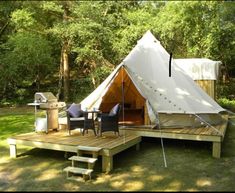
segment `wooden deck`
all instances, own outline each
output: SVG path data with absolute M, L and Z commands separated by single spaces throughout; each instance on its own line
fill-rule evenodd
M 125 132 L 125 133 L 138 135 L 144 137 L 153 137 L 160 138 L 177 139 L 186 140 L 205 141 L 212 142 L 212 156 L 216 158 L 220 158 L 221 154 L 221 147 L 226 131 L 228 120 L 227 122 L 227 117 L 224 122 L 219 125 L 215 126 L 215 128 L 209 127 L 208 128 L 204 127 L 196 128 L 173 128 L 155 129 L 145 126 L 140 126 L 132 127 L 124 126 L 119 129 L 126 131 Z
M 52 131 L 47 134 L 43 133 L 37 133 L 33 132 L 19 135 L 8 138 L 8 143 L 10 147 L 10 157 L 17 157 L 17 145 L 23 145 L 40 148 L 47 149 L 78 153 L 79 147 L 86 147 L 86 149 L 95 149 L 93 148 L 101 149 L 98 153 L 98 155 L 102 156 L 102 171 L 107 173 L 113 169 L 113 156 L 118 153 L 134 145 L 138 149 L 142 137 L 153 137 L 160 138 L 177 139 L 186 140 L 205 141 L 212 142 L 212 156 L 216 158 L 220 158 L 221 154 L 221 148 L 222 144 L 226 131 L 228 121 L 224 121 L 221 125 L 215 126 L 215 128 L 208 127 L 208 128 L 203 127 L 199 128 L 182 128 L 174 129 L 170 128 L 164 129 L 154 129 L 147 126 L 137 126 L 133 127 L 125 126 L 120 126 L 120 130 L 121 136 L 117 136 L 110 132 L 104 133 L 102 137 L 96 137 L 92 131 L 91 131 L 83 136 L 80 131 L 73 130 L 71 135 L 68 135 L 67 129 L 61 129 L 57 132 Z M 90 152 L 84 153 L 92 154 L 95 152 Z
M 46 149 L 57 150 L 61 151 L 78 153 L 78 146 L 85 146 L 88 150 L 90 146 L 91 147 L 97 147 L 102 149 L 97 154 L 102 156 L 102 172 L 110 172 L 113 168 L 113 156 L 118 153 L 134 145 L 138 148 L 141 141 L 141 136 L 134 134 L 130 134 L 122 135 L 118 136 L 108 132 L 104 133 L 102 137 L 96 137 L 92 131 L 88 133 L 83 136 L 79 131 L 73 130 L 69 136 L 67 131 L 63 129 L 63 130 L 49 132 L 48 134 L 42 133 L 37 133 L 33 132 L 19 135 L 8 138 L 8 143 L 10 147 L 10 157 L 17 157 L 17 144 L 23 145 L 40 148 Z M 84 152 L 90 154 L 91 152 Z

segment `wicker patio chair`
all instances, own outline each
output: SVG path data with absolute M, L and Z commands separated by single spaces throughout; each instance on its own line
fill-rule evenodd
M 69 134 L 70 136 L 71 134 L 71 130 L 77 129 L 78 128 L 83 129 L 84 127 L 84 114 L 82 110 L 81 111 L 81 106 L 82 105 L 78 104 L 72 103 L 74 104 L 68 105 L 67 111 L 66 109 L 67 117 L 67 126 Z
M 109 113 L 102 113 L 100 116 L 100 124 L 99 128 L 100 132 L 100 136 L 102 136 L 102 133 L 109 131 L 114 131 L 115 135 L 117 131 L 118 135 L 119 135 L 119 129 L 118 125 L 119 117 L 121 106 L 119 103 L 113 107 Z

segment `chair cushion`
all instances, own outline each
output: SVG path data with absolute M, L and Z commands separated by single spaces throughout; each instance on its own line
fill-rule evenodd
M 112 116 L 117 114 L 119 109 L 119 104 L 117 104 L 110 110 L 109 115 L 111 115 Z
M 69 112 L 70 116 L 76 118 L 81 116 L 82 115 L 81 104 L 76 104 L 75 103 L 71 104 L 71 106 L 66 110 Z
M 74 117 L 69 119 L 71 120 L 69 121 L 84 121 L 86 119 L 83 117 L 75 117 L 77 118 Z

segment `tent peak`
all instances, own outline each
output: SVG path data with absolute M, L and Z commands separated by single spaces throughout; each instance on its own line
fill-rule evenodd
M 142 37 L 139 41 L 138 39 L 138 43 L 142 43 L 140 44 L 145 43 L 150 43 L 155 42 L 156 43 L 160 43 L 151 32 L 149 29 Z

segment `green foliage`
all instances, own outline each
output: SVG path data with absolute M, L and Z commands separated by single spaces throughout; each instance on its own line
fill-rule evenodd
M 235 92 L 235 80 L 230 80 L 230 82 L 226 82 L 226 83 L 219 82 L 217 85 L 217 92 L 218 98 L 228 98 L 233 95 L 233 96 L 235 95 L 234 90 Z
M 26 28 L 30 28 L 34 26 L 36 22 L 34 18 L 31 16 L 34 14 L 26 9 L 20 9 L 15 11 L 14 11 L 11 16 L 11 20 L 15 26 L 15 27 L 19 29 Z
M 41 7 L 43 11 L 47 11 L 57 13 L 63 14 L 63 9 L 61 4 L 58 4 L 58 2 L 48 1 L 50 2 L 43 2 L 41 5 Z
M 219 104 L 223 107 L 232 111 L 235 112 L 235 98 L 234 100 L 230 100 L 227 98 L 221 98 L 217 100 Z
M 0 78 L 1 82 L 0 86 L 2 91 L 1 95 L 3 96 L 7 94 L 11 99 L 18 98 L 17 100 L 23 100 L 24 96 L 27 96 L 27 93 L 31 93 L 27 89 L 35 82 L 43 81 L 43 80 L 49 73 L 51 69 L 53 69 L 52 65 L 53 59 L 51 53 L 52 48 L 47 40 L 41 36 L 34 34 L 26 32 L 18 32 L 10 37 L 6 43 L 1 46 L 4 51 L 1 55 L 0 61 L 2 68 L 0 68 L 0 72 L 1 76 Z
M 127 8 L 129 9 L 123 9 L 121 14 L 122 18 L 122 23 L 117 31 L 116 35 L 113 40 L 112 43 L 113 48 L 116 53 L 119 62 L 129 53 L 136 44 L 138 39 L 140 39 L 146 31 L 151 30 L 154 34 L 155 30 L 154 21 L 157 19 L 156 16 L 159 11 L 158 7 L 154 6 L 149 3 L 145 2 L 137 6 L 131 6 Z
M 113 67 L 102 65 L 104 66 L 97 67 L 94 71 L 92 76 L 95 78 L 96 82 L 96 86 L 100 85 L 108 76 L 114 69 Z
M 80 103 L 79 102 L 81 101 L 92 92 L 94 88 L 93 89 L 92 81 L 90 77 L 85 77 L 87 78 L 82 78 L 72 81 L 71 82 L 71 103 L 74 102 Z
M 112 72 L 113 68 L 113 66 L 105 65 L 101 65 L 103 66 L 96 67 L 94 71 L 87 76 L 85 77 L 81 76 L 77 77 L 74 77 L 74 79 L 71 79 L 71 102 L 80 102 L 94 90 L 94 86 L 96 87 Z M 91 79 L 95 79 L 95 86 L 93 80 Z M 79 73 L 75 73 L 76 76 Z

